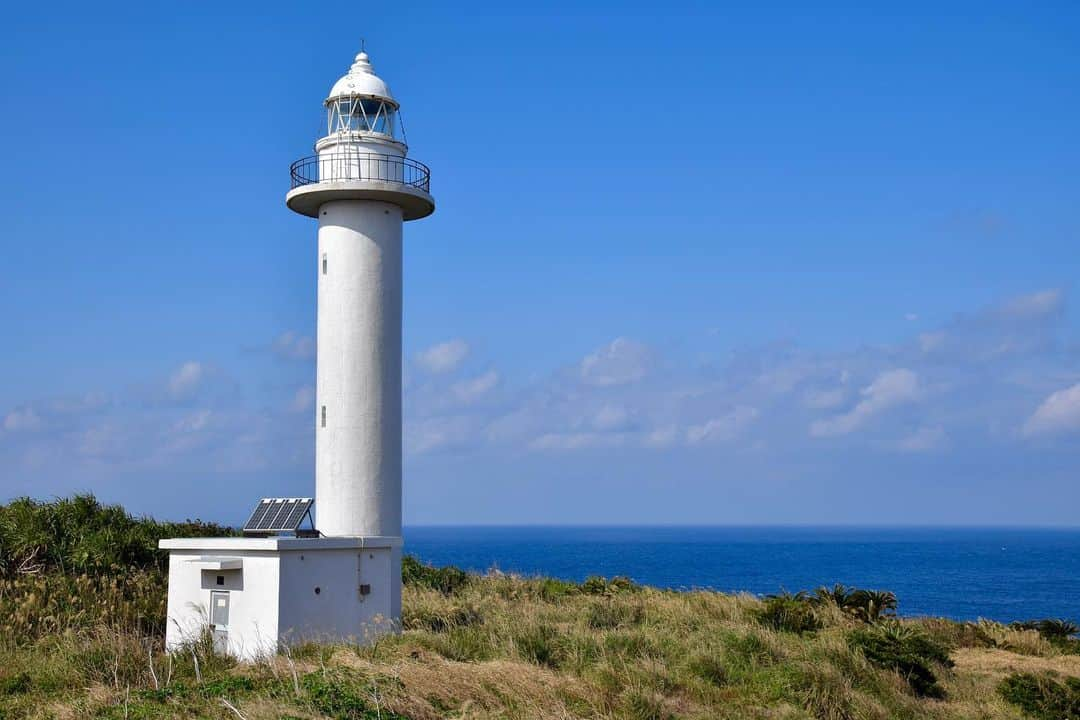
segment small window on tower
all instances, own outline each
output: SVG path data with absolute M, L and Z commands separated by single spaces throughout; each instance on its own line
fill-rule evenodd
M 327 257 L 325 253 L 322 256 L 322 273 L 324 276 L 327 272 Z
M 321 406 L 321 426 L 326 428 L 326 406 Z

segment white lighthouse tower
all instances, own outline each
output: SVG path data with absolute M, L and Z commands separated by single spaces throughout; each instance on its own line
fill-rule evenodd
M 162 540 L 159 546 L 170 551 L 167 646 L 174 649 L 208 629 L 220 650 L 248 659 L 275 652 L 282 643 L 316 640 L 363 642 L 398 627 L 401 609 L 402 443 L 402 222 L 426 217 L 434 211 L 427 166 L 408 158 L 399 106 L 386 83 L 376 75 L 367 54 L 361 51 L 348 72 L 333 85 L 325 102 L 326 134 L 315 143 L 315 155 L 292 163 L 288 208 L 318 220 L 317 268 L 318 272 L 315 509 L 315 530 L 297 530 L 311 505 L 311 498 L 265 498 L 258 504 L 240 538 Z
M 425 217 L 434 211 L 427 167 L 407 158 L 398 105 L 386 83 L 375 74 L 366 53 L 360 52 L 348 73 L 334 84 L 326 100 L 327 134 L 315 143 L 316 155 L 293 164 L 292 187 L 285 200 L 293 211 L 318 219 L 318 308 L 316 422 L 316 518 L 319 530 L 327 536 L 401 536 L 401 461 L 402 231 L 403 221 Z

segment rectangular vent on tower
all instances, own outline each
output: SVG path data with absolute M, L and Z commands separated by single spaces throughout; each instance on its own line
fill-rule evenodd
M 322 274 L 326 276 L 327 270 L 327 255 L 324 253 L 322 256 Z
M 326 428 L 326 406 L 321 406 L 321 426 Z

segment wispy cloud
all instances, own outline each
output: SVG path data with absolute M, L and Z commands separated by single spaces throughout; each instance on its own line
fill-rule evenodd
M 469 353 L 469 345 L 462 339 L 458 338 L 434 345 L 418 353 L 416 357 L 416 362 L 419 367 L 432 374 L 442 374 L 451 372 L 458 369 Z
M 829 418 L 814 421 L 810 427 L 810 434 L 815 437 L 825 437 L 849 434 L 861 428 L 874 417 L 898 405 L 913 401 L 918 397 L 919 389 L 918 376 L 909 369 L 900 368 L 883 372 L 870 384 L 862 389 L 860 393 L 862 399 L 849 411 Z
M 274 354 L 283 359 L 304 361 L 314 359 L 316 352 L 316 343 L 312 337 L 292 331 L 286 331 L 277 337 L 271 345 L 271 349 Z
M 1047 397 L 1027 420 L 1024 425 L 1023 430 L 1024 434 L 1029 436 L 1046 435 L 1080 431 L 1080 382 L 1070 387 L 1054 392 Z
M 309 385 L 304 385 L 296 390 L 289 404 L 289 409 L 295 413 L 305 413 L 313 407 L 315 396 L 315 388 Z
M 175 399 L 181 399 L 189 396 L 195 392 L 205 377 L 205 369 L 201 362 L 189 361 L 183 364 L 168 377 L 167 388 L 169 395 Z
M 686 433 L 687 442 L 692 445 L 708 442 L 729 442 L 738 437 L 747 426 L 759 418 L 760 412 L 754 407 L 737 407 L 725 415 L 711 419 L 702 424 L 691 426 Z
M 654 355 L 650 348 L 642 343 L 621 337 L 614 340 L 608 345 L 585 357 L 580 364 L 580 377 L 586 384 L 598 386 L 616 386 L 640 381 L 646 376 L 653 364 Z
M 478 376 L 455 383 L 450 389 L 459 402 L 470 403 L 486 395 L 499 384 L 499 374 L 492 369 Z
M 1064 322 L 1064 292 L 1049 290 L 1009 299 L 889 344 L 822 352 L 783 342 L 738 349 L 720 356 L 662 348 L 621 337 L 597 343 L 596 349 L 525 378 L 474 354 L 465 338 L 457 338 L 428 347 L 408 363 L 413 377 L 405 391 L 404 449 L 411 462 L 438 464 L 437 455 L 466 461 L 479 472 L 500 457 L 529 463 L 536 473 L 556 472 L 565 464 L 591 461 L 709 463 L 709 467 L 733 467 L 750 458 L 768 458 L 796 467 L 835 462 L 835 448 L 843 448 L 843 457 L 878 457 L 881 463 L 898 463 L 900 454 L 936 454 L 945 463 L 982 443 L 1005 455 L 1042 449 L 1062 453 L 1080 431 L 1080 385 Z M 193 359 L 130 389 L 57 398 L 29 398 L 0 410 L 0 466 L 41 481 L 42 493 L 62 492 L 63 478 L 132 473 L 286 472 L 303 478 L 311 463 L 314 393 L 308 369 L 273 363 L 276 377 L 234 378 L 210 360 Z M 303 358 L 307 350 L 301 335 L 285 335 L 277 343 L 285 357 Z M 465 373 L 466 359 L 487 365 L 483 371 Z M 992 352 L 1008 342 L 1009 352 Z M 769 453 L 746 453 L 767 446 Z
M 12 410 L 5 415 L 3 422 L 3 429 L 10 432 L 21 432 L 34 431 L 40 429 L 43 424 L 42 420 L 33 407 L 19 407 Z
M 942 449 L 947 446 L 948 440 L 945 430 L 940 426 L 922 426 L 900 440 L 898 447 L 905 452 L 924 453 Z

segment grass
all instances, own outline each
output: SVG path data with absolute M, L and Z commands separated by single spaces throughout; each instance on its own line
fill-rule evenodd
M 481 576 L 405 561 L 403 632 L 370 646 L 303 646 L 251 665 L 216 656 L 205 639 L 170 657 L 162 652 L 163 585 L 159 558 L 138 548 L 154 544 L 153 533 L 176 526 L 155 525 L 130 532 L 143 539 L 108 559 L 84 555 L 82 565 L 53 547 L 19 543 L 20 555 L 5 556 L 7 571 L 0 579 L 0 719 L 90 718 L 185 718 L 423 720 L 442 718 L 574 718 L 658 720 L 671 718 L 986 719 L 1074 717 L 1080 662 L 1072 636 L 1061 637 L 1062 624 L 1016 626 L 888 617 L 896 601 L 882 592 L 853 596 L 843 588 L 761 600 L 747 595 L 662 591 L 619 579 L 591 578 L 582 584 L 493 573 Z M 53 528 L 46 503 L 34 509 L 37 524 Z M 5 542 L 21 532 L 19 523 L 9 523 Z M 70 538 L 59 538 L 62 548 L 86 547 Z M 44 565 L 29 569 L 26 556 Z

